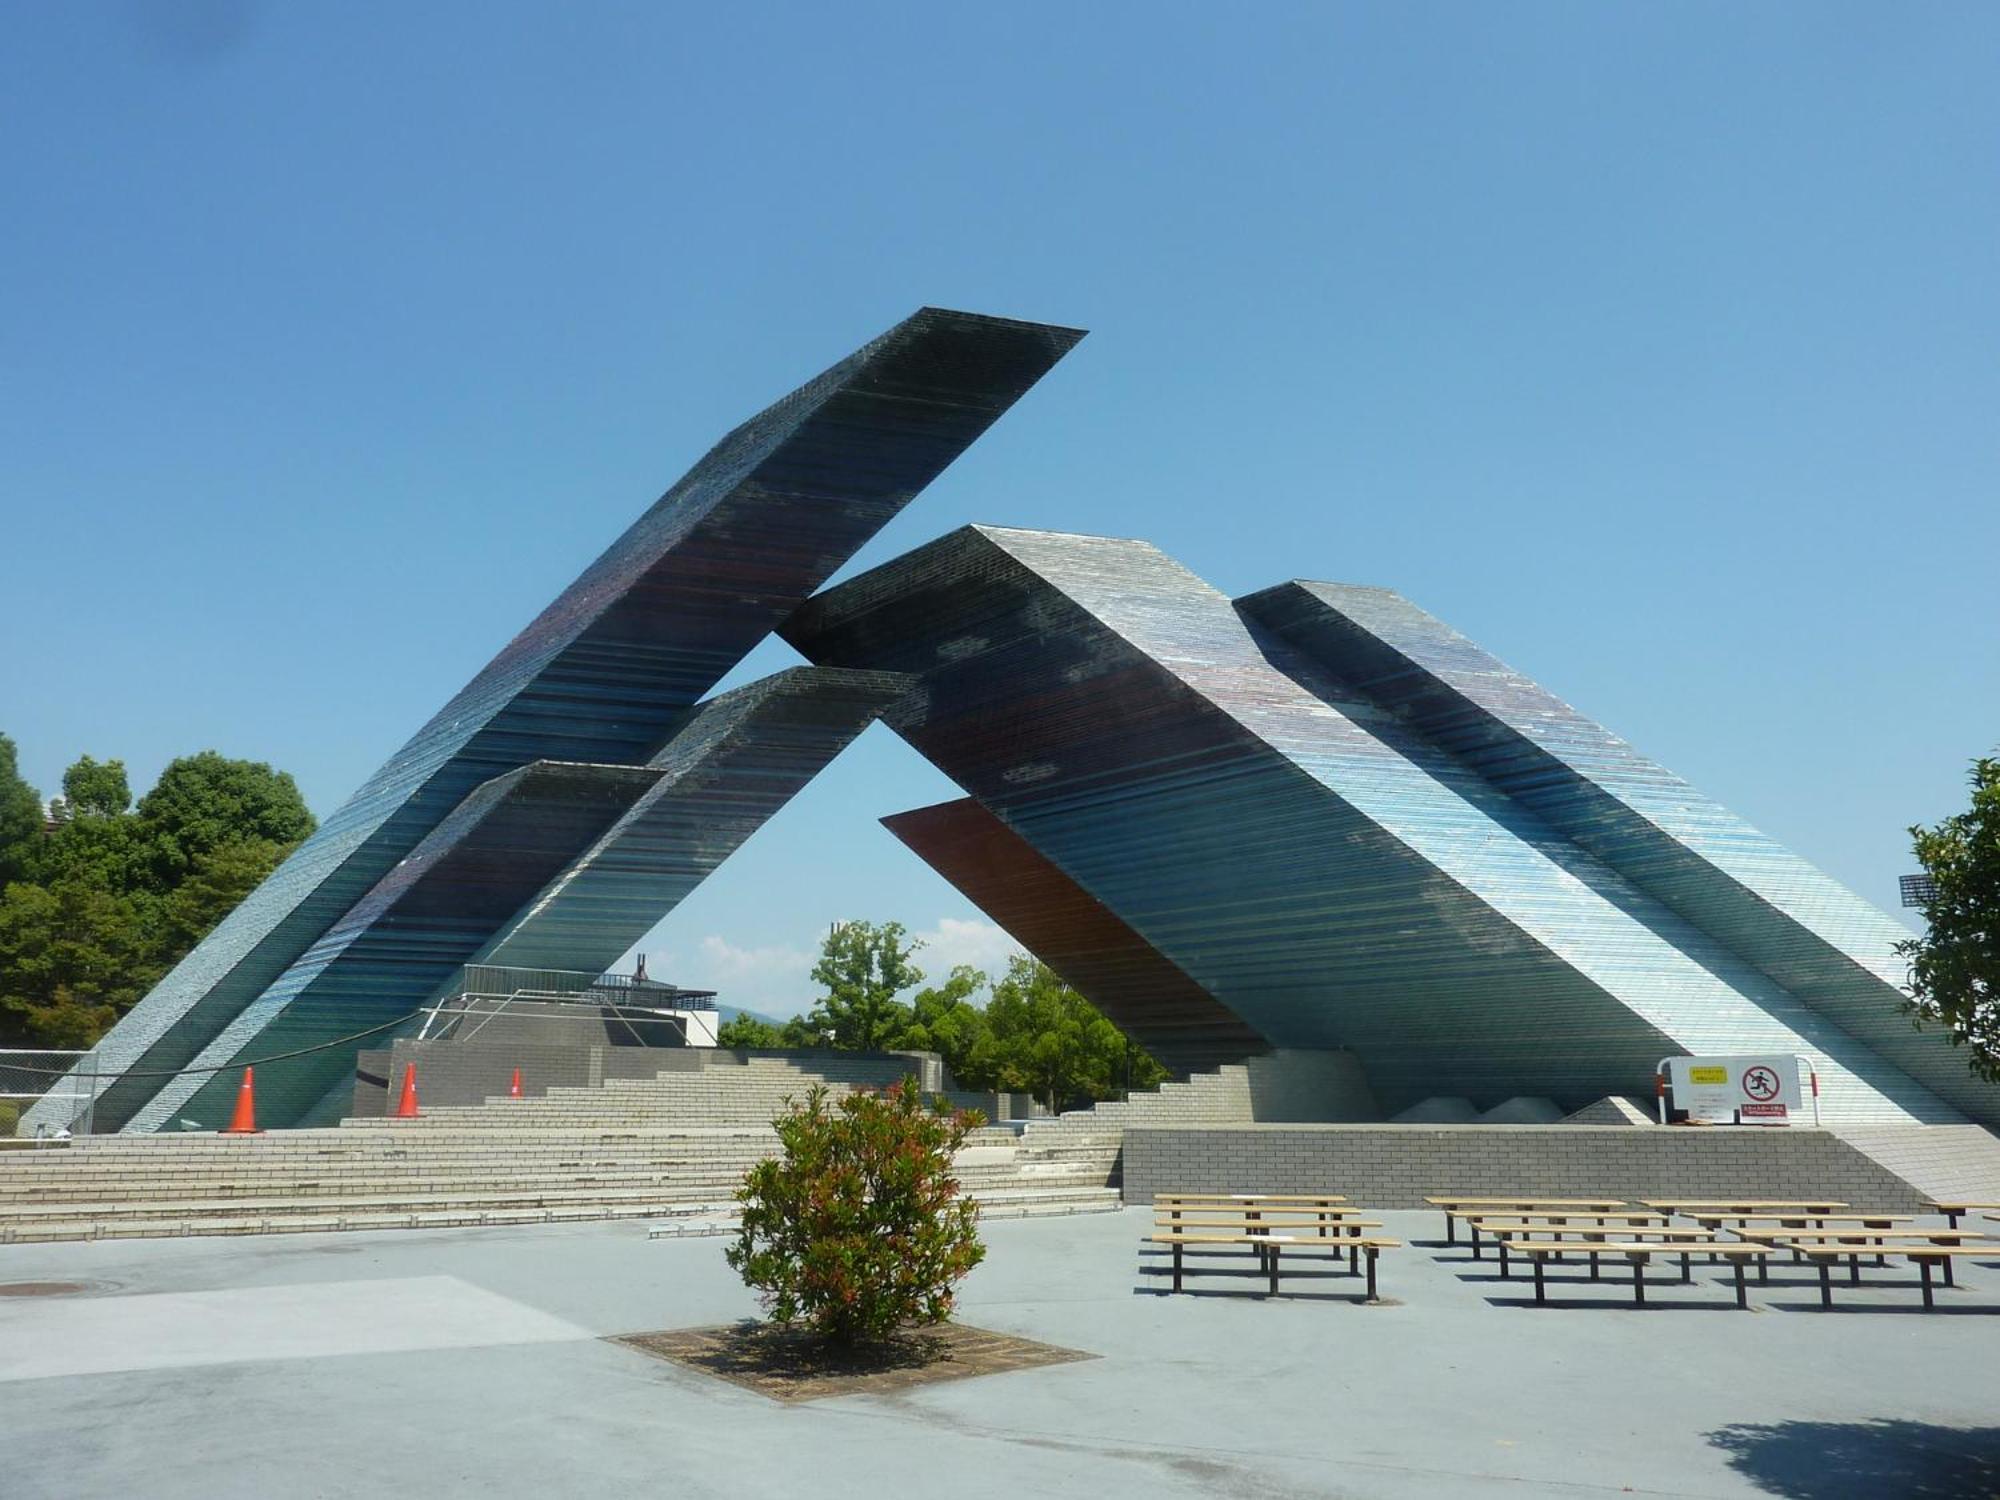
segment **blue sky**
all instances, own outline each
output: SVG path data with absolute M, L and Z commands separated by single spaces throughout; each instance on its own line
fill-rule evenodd
M 725 429 L 924 302 L 1087 326 L 1093 335 L 854 562 L 868 567 L 967 520 L 1146 537 L 1232 594 L 1298 575 L 1395 586 L 1881 904 L 1910 862 L 1904 828 L 1962 803 L 1966 762 L 1999 742 L 2000 376 L 2000 12 L 1989 6 L 1699 5 L 479 5 L 9 4 L 0 54 L 0 268 L 9 296 L 0 327 L 0 721 L 45 792 L 78 753 L 124 757 L 142 787 L 170 757 L 209 746 L 286 767 L 327 813 Z M 653 968 L 780 1012 L 807 1000 L 806 959 L 830 920 L 896 917 L 933 937 L 932 962 L 997 961 L 1008 945 L 872 820 L 953 789 L 878 726 L 649 939 Z M 738 677 L 793 659 L 771 644 Z

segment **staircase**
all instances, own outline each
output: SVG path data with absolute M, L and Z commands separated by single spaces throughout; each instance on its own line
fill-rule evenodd
M 649 1079 L 612 1081 L 599 1088 L 556 1089 L 539 1098 L 431 1111 L 414 1120 L 352 1119 L 335 1129 L 294 1130 L 244 1137 L 203 1134 L 92 1137 L 52 1149 L 0 1152 L 0 1243 L 141 1237 L 511 1225 L 614 1219 L 647 1219 L 666 1227 L 723 1227 L 734 1213 L 733 1194 L 749 1166 L 777 1149 L 769 1121 L 783 1103 L 819 1082 L 839 1093 L 856 1086 L 836 1063 L 808 1072 L 780 1059 L 754 1058 Z M 974 1132 L 957 1158 L 958 1176 L 987 1219 L 1116 1209 L 1117 1139 L 1098 1130 L 1055 1130 L 1027 1137 L 990 1126 Z

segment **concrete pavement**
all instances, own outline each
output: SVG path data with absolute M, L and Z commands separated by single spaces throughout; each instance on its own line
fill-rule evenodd
M 1390 1232 L 1418 1242 L 1383 1258 L 1384 1307 L 1359 1306 L 1344 1275 L 1270 1302 L 1197 1277 L 1198 1295 L 1168 1297 L 1139 1250 L 1147 1211 L 991 1224 L 989 1261 L 966 1284 L 965 1321 L 1093 1352 L 1098 1359 L 902 1392 L 786 1406 L 602 1341 L 603 1335 L 728 1321 L 756 1311 L 712 1239 L 647 1241 L 638 1224 L 0 1247 L 0 1282 L 93 1281 L 93 1296 L 0 1299 L 0 1495 L 37 1497 L 529 1496 L 650 1489 L 677 1496 L 876 1495 L 886 1486 L 933 1485 L 956 1495 L 1563 1496 L 1868 1496 L 1981 1494 L 2000 1471 L 2000 1264 L 1971 1265 L 1932 1316 L 1910 1288 L 1840 1294 L 1846 1310 L 1820 1314 L 1810 1272 L 1783 1267 L 1740 1313 L 1722 1271 L 1701 1267 L 1691 1289 L 1660 1282 L 1636 1311 L 1623 1277 L 1553 1286 L 1565 1306 L 1532 1308 L 1527 1284 L 1443 1247 L 1435 1214 L 1385 1213 Z

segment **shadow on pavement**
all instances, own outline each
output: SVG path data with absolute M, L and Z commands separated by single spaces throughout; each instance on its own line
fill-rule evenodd
M 2000 1495 L 2000 1427 L 1961 1429 L 1899 1419 L 1852 1423 L 1792 1421 L 1768 1425 L 1734 1425 L 1706 1434 L 1709 1442 L 1727 1453 L 1732 1467 L 1766 1493 L 1795 1500 L 1972 1500 Z

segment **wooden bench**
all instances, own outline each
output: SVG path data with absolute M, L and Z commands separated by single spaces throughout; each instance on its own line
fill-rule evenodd
M 1858 1284 L 1860 1256 L 1870 1253 L 1878 1265 L 1885 1264 L 1885 1256 L 1898 1247 L 1890 1242 L 1908 1242 L 1916 1248 L 1929 1243 L 1947 1246 L 1966 1242 L 1988 1243 L 1979 1231 L 1947 1229 L 1898 1230 L 1875 1228 L 1854 1230 L 1737 1230 L 1738 1234 L 1748 1241 L 1791 1249 L 1795 1260 L 1804 1260 L 1803 1251 L 1809 1245 L 1838 1250 L 1845 1247 L 1850 1260 L 1851 1280 Z M 1951 1262 L 1946 1260 L 1943 1267 L 1946 1286 L 1956 1286 Z
M 1172 1292 L 1183 1291 L 1183 1251 L 1186 1246 L 1245 1245 L 1252 1249 L 1268 1279 L 1270 1296 L 1279 1293 L 1280 1261 L 1284 1248 L 1302 1246 L 1322 1247 L 1324 1242 L 1290 1234 L 1278 1233 L 1172 1231 L 1150 1235 L 1149 1242 L 1172 1247 Z M 1377 1290 L 1377 1260 L 1380 1250 L 1400 1247 L 1401 1242 L 1393 1239 L 1369 1237 L 1343 1241 L 1338 1248 L 1348 1249 L 1351 1270 L 1358 1255 L 1366 1255 L 1366 1301 L 1379 1301 Z
M 1349 1202 L 1347 1196 L 1336 1194 L 1273 1194 L 1247 1193 L 1209 1194 L 1163 1193 L 1154 1195 L 1153 1204 L 1193 1204 L 1198 1203 L 1237 1204 L 1244 1203 L 1301 1205 L 1310 1207 L 1343 1205 Z
M 1318 1225 L 1323 1236 L 1329 1222 L 1348 1219 L 1366 1211 L 1349 1205 L 1342 1195 L 1155 1195 L 1156 1220 L 1167 1218 L 1176 1224 L 1193 1222 L 1189 1215 L 1236 1214 L 1281 1224 L 1288 1220 L 1306 1220 Z
M 1295 1242 L 1304 1242 L 1308 1230 L 1315 1231 L 1311 1238 L 1338 1251 L 1344 1249 L 1349 1251 L 1350 1270 L 1359 1270 L 1355 1246 L 1366 1231 L 1384 1228 L 1380 1221 L 1358 1217 L 1360 1210 L 1344 1209 L 1294 1210 L 1297 1214 L 1316 1214 L 1320 1217 L 1294 1222 L 1274 1221 L 1254 1211 L 1230 1215 L 1219 1210 L 1197 1211 L 1198 1216 L 1185 1218 L 1156 1215 L 1155 1229 L 1171 1232 L 1233 1232 L 1255 1239 L 1281 1235 Z
M 1561 1199 L 1519 1195 L 1510 1197 L 1428 1196 L 1423 1201 L 1443 1211 L 1448 1244 L 1455 1243 L 1455 1221 L 1467 1212 L 1529 1211 L 1570 1209 L 1583 1212 L 1611 1210 L 1626 1207 L 1624 1199 Z M 1473 1244 L 1477 1256 L 1477 1235 L 1474 1231 Z
M 1663 1217 L 1652 1223 L 1607 1225 L 1597 1224 L 1546 1224 L 1499 1222 L 1483 1218 L 1478 1227 L 1498 1244 L 1501 1278 L 1510 1279 L 1509 1245 L 1513 1241 L 1538 1240 L 1570 1243 L 1571 1251 L 1589 1256 L 1591 1280 L 1599 1277 L 1598 1249 L 1605 1243 L 1659 1241 L 1663 1245 L 1681 1250 L 1684 1278 L 1688 1280 L 1688 1252 L 1695 1247 L 1704 1250 L 1719 1242 L 1714 1231 L 1671 1227 Z
M 1929 1211 L 1945 1216 L 1950 1228 L 1957 1229 L 1960 1217 L 1969 1212 L 1992 1210 L 2000 1210 L 2000 1202 L 1978 1202 L 1967 1200 L 1934 1199 L 1927 1204 Z
M 1899 1223 L 1912 1222 L 1916 1216 L 1912 1214 L 1882 1213 L 1801 1213 L 1684 1211 L 1681 1215 L 1707 1227 L 1733 1227 L 1741 1230 L 1756 1224 L 1768 1224 L 1800 1230 L 1825 1228 L 1830 1225 L 1851 1224 L 1874 1228 L 1888 1229 Z
M 1682 1263 L 1682 1283 L 1693 1281 L 1687 1251 L 1671 1243 L 1646 1243 L 1634 1241 L 1609 1241 L 1589 1247 L 1594 1261 L 1598 1254 L 1619 1254 L 1632 1262 L 1635 1306 L 1645 1304 L 1644 1269 L 1654 1255 L 1679 1255 Z M 1736 1242 L 1713 1242 L 1702 1245 L 1704 1250 L 1711 1249 L 1732 1263 L 1737 1306 L 1748 1308 L 1747 1288 L 1743 1273 L 1744 1263 L 1753 1260 L 1759 1261 L 1773 1253 L 1770 1247 Z M 1529 1256 L 1533 1264 L 1536 1304 L 1545 1304 L 1544 1262 L 1578 1250 L 1576 1242 L 1559 1240 L 1547 1241 L 1526 1240 L 1516 1243 L 1514 1249 Z
M 1640 1201 L 1647 1207 L 1694 1217 L 1698 1214 L 1720 1214 L 1725 1216 L 1766 1214 L 1775 1211 L 1791 1210 L 1796 1217 L 1809 1218 L 1830 1214 L 1850 1206 L 1843 1201 L 1828 1199 L 1802 1200 L 1747 1199 L 1648 1199 Z
M 2000 1257 L 2000 1241 L 1977 1244 L 1937 1245 L 1897 1245 L 1886 1247 L 1886 1252 L 1917 1264 L 1920 1268 L 1923 1304 L 1927 1310 L 1934 1308 L 1934 1287 L 1930 1270 L 1934 1264 L 1949 1266 L 1953 1260 L 1961 1256 Z M 1844 1257 L 1853 1260 L 1852 1281 L 1859 1285 L 1858 1256 L 1850 1249 L 1839 1246 L 1801 1246 L 1801 1254 L 1818 1264 L 1822 1308 L 1832 1308 L 1832 1266 Z
M 1455 1217 L 1467 1225 L 1474 1259 L 1483 1259 L 1480 1235 L 1493 1220 L 1543 1222 L 1552 1227 L 1587 1224 L 1600 1226 L 1608 1221 L 1638 1224 L 1665 1221 L 1665 1216 L 1634 1210 L 1612 1212 L 1601 1209 L 1582 1210 L 1556 1204 L 1556 1200 L 1542 1200 L 1540 1206 L 1493 1209 L 1447 1209 L 1448 1243 L 1456 1242 L 1451 1238 L 1450 1221 Z

